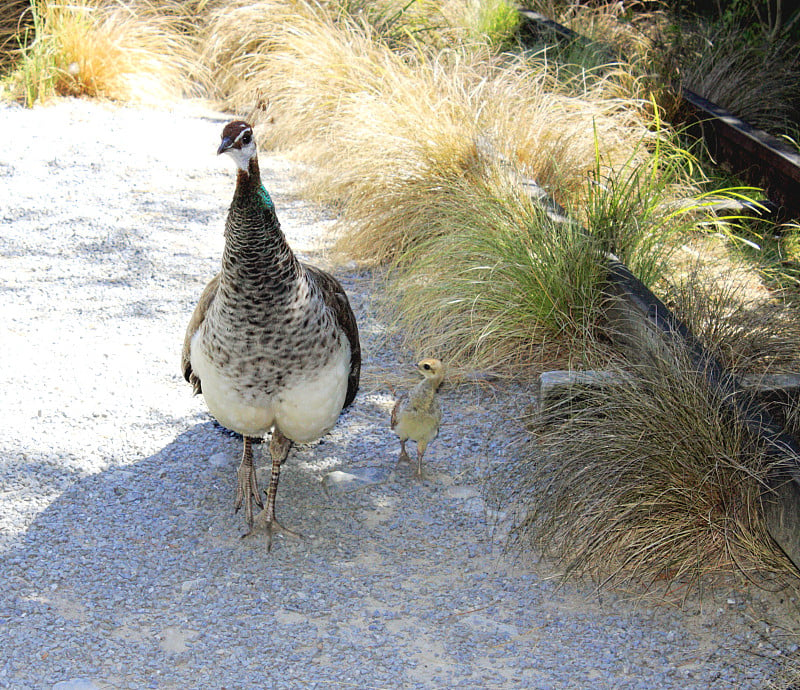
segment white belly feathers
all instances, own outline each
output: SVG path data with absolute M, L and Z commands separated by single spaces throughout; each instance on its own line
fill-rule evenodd
M 308 372 L 301 380 L 281 389 L 273 396 L 256 396 L 254 401 L 247 400 L 235 390 L 234 382 L 223 376 L 206 355 L 199 343 L 200 329 L 191 340 L 191 366 L 200 378 L 204 398 L 212 415 L 225 427 L 246 436 L 260 438 L 276 427 L 289 439 L 299 444 L 314 441 L 329 431 L 335 424 L 343 406 L 347 391 L 351 352 L 345 338 L 342 347 L 319 369 Z

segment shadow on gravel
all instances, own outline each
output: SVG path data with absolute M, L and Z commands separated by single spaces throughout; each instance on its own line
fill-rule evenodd
M 26 534 L 21 550 L 46 556 L 49 561 L 63 556 L 66 565 L 77 567 L 77 571 L 58 570 L 73 580 L 83 581 L 82 561 L 74 561 L 76 555 L 91 551 L 102 560 L 105 581 L 127 580 L 132 570 L 138 573 L 149 572 L 155 577 L 177 555 L 185 559 L 201 541 L 231 548 L 258 549 L 259 539 L 239 539 L 245 528 L 242 516 L 233 514 L 233 487 L 241 450 L 241 438 L 212 422 L 205 422 L 186 431 L 159 452 L 135 464 L 114 468 L 77 480 L 53 503 L 39 515 Z M 324 498 L 324 490 L 314 472 L 296 458 L 303 451 L 294 449 L 284 469 L 279 496 L 279 511 L 286 521 L 306 531 L 314 529 L 314 522 L 309 519 L 308 505 Z M 266 488 L 265 460 L 258 463 L 262 488 Z M 101 561 L 91 564 L 91 573 L 96 573 Z
M 244 520 L 232 514 L 233 486 L 242 443 L 210 421 L 196 425 L 155 454 L 135 464 L 78 479 L 51 504 L 0 559 L 0 687 L 49 689 L 282 687 L 437 688 L 573 687 L 614 688 L 759 687 L 763 665 L 743 684 L 739 666 L 745 644 L 669 617 L 660 624 L 647 615 L 612 606 L 607 610 L 580 597 L 571 602 L 530 572 L 507 570 L 493 553 L 480 498 L 472 487 L 461 486 L 442 444 L 430 455 L 430 478 L 419 482 L 399 472 L 361 490 L 327 486 L 323 479 L 331 472 L 393 466 L 395 445 L 377 425 L 381 409 L 363 405 L 318 444 L 294 448 L 282 473 L 277 512 L 284 525 L 307 534 L 303 543 L 277 536 L 271 554 L 265 551 L 263 535 L 242 539 Z M 683 670 L 682 662 L 701 648 L 704 662 Z
M 328 610 L 337 596 L 323 573 L 342 561 L 337 543 L 342 532 L 358 540 L 354 514 L 343 492 L 328 492 L 321 482 L 320 467 L 337 464 L 344 446 L 328 438 L 322 445 L 294 448 L 283 470 L 277 511 L 282 523 L 308 536 L 302 543 L 276 536 L 271 554 L 266 552 L 264 534 L 244 539 L 245 525 L 242 515 L 232 515 L 234 482 L 241 449 L 240 439 L 210 421 L 193 427 L 155 454 L 135 464 L 78 479 L 40 514 L 0 561 L 0 620 L 16 623 L 3 631 L 0 688 L 11 678 L 10 687 L 47 687 L 64 679 L 89 677 L 102 681 L 97 687 L 222 687 L 218 684 L 192 683 L 187 678 L 225 678 L 256 681 L 279 676 L 283 660 L 301 653 L 308 661 L 318 652 L 317 627 L 293 611 L 306 604 Z M 268 471 L 260 470 L 260 486 L 267 487 Z M 271 635 L 274 624 L 283 629 L 277 640 Z

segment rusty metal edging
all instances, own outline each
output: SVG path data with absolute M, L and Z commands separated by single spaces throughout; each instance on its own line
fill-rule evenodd
M 683 105 L 682 109 L 691 128 L 698 129 L 711 156 L 742 177 L 750 184 L 764 189 L 769 199 L 780 209 L 779 218 L 783 220 L 800 217 L 800 154 L 793 152 L 777 138 L 752 126 L 710 101 L 683 87 L 681 95 Z

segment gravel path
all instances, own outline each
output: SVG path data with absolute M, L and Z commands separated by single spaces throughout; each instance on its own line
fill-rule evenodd
M 278 537 L 270 554 L 258 538 L 242 540 L 243 518 L 232 514 L 233 485 L 241 442 L 213 423 L 178 371 L 183 330 L 200 291 L 219 265 L 224 217 L 234 186 L 232 163 L 214 156 L 224 116 L 204 112 L 194 103 L 159 112 L 67 100 L 31 110 L 0 104 L 3 145 L 0 149 L 0 414 L 0 687 L 71 689 L 112 688 L 651 688 L 764 687 L 793 641 L 762 621 L 774 600 L 731 584 L 683 607 L 634 605 L 584 587 L 559 587 L 534 564 L 512 561 L 501 554 L 498 521 L 482 500 L 481 481 L 488 466 L 501 467 L 520 398 L 512 388 L 447 387 L 442 393 L 447 423 L 428 452 L 426 481 L 415 481 L 408 466 L 393 471 L 398 447 L 388 427 L 388 374 L 411 368 L 410 354 L 395 346 L 371 311 L 372 275 L 338 267 L 361 325 L 365 351 L 365 386 L 333 432 L 319 443 L 294 449 L 282 475 L 277 510 L 285 523 L 310 537 L 299 543 Z M 292 177 L 299 169 L 283 159 L 261 155 L 261 169 L 290 241 L 303 256 L 325 265 L 325 238 L 332 219 L 292 195 Z

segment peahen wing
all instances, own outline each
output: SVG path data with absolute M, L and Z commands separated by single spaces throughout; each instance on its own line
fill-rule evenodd
M 221 274 L 217 274 L 205 287 L 194 310 L 186 331 L 181 356 L 181 367 L 185 379 L 193 385 L 194 393 L 198 394 L 202 392 L 201 380 L 192 370 L 190 358 L 191 340 L 202 324 L 209 308 L 213 302 L 216 295 Z
M 348 380 L 348 387 L 344 407 L 350 405 L 355 397 L 359 387 L 361 364 L 361 350 L 357 322 L 344 289 L 338 280 L 328 273 L 314 266 L 303 265 L 309 276 L 321 289 L 326 304 L 335 314 L 337 322 L 344 332 L 349 342 L 351 350 L 350 370 Z

